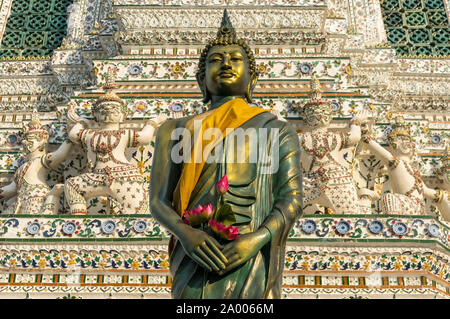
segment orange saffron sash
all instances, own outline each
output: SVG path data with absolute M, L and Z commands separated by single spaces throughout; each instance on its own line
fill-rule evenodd
M 218 143 L 222 141 L 228 133 L 237 128 L 249 120 L 257 115 L 269 111 L 256 107 L 251 107 L 242 98 L 237 98 L 223 104 L 215 110 L 197 116 L 190 120 L 186 124 L 186 128 L 191 130 L 192 134 L 193 121 L 204 118 L 201 124 L 201 128 L 191 150 L 190 163 L 184 163 L 181 176 L 174 194 L 174 203 L 178 212 L 182 216 L 189 203 L 190 197 L 200 176 L 207 157 Z M 222 132 L 221 139 L 215 136 L 211 139 L 203 140 L 203 132 L 210 128 L 217 128 Z M 194 160 L 196 154 L 202 158 L 196 162 Z

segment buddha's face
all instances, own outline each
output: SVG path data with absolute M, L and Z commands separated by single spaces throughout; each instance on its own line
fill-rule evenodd
M 47 142 L 47 139 L 43 136 L 39 134 L 35 133 L 30 133 L 25 135 L 21 142 L 24 148 L 24 152 L 28 154 L 38 150 L 43 150 L 44 147 Z
M 206 58 L 205 81 L 206 88 L 212 96 L 244 96 L 249 88 L 249 85 L 252 79 L 249 69 L 249 65 L 248 58 L 244 50 L 238 45 L 219 46 L 215 46 L 210 49 Z
M 97 122 L 103 124 L 103 123 L 108 124 L 114 123 L 115 124 L 120 123 L 123 121 L 124 115 L 121 110 L 120 106 L 116 103 L 106 103 L 101 103 L 103 104 L 99 107 L 98 107 L 94 115 Z

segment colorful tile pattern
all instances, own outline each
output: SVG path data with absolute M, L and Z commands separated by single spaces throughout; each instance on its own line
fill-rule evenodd
M 14 0 L 12 4 L 11 10 L 3 36 L 0 48 L 0 58 L 31 57 L 44 57 L 51 56 L 54 49 L 59 47 L 66 33 L 67 23 L 66 21 L 68 16 L 67 11 L 68 6 L 72 3 L 72 0 L 35 0 L 31 1 L 25 0 Z
M 398 55 L 413 56 L 448 56 L 450 53 L 449 43 L 450 37 L 450 27 L 447 14 L 443 0 L 382 0 L 381 4 L 387 37 L 389 43 L 396 51 Z

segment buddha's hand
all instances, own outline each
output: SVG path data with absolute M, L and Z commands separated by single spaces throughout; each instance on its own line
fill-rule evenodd
M 225 270 L 218 273 L 222 275 L 246 262 L 251 258 L 254 257 L 263 246 L 270 241 L 270 233 L 264 228 L 261 229 L 255 232 L 245 234 L 241 235 L 237 238 L 225 246 L 223 250 L 223 253 L 228 260 L 227 266 Z
M 202 230 L 196 229 L 189 226 L 189 231 L 184 233 L 180 238 L 180 241 L 186 253 L 202 267 L 209 271 L 213 270 L 217 272 L 226 268 L 227 259 L 221 251 L 224 248 L 215 239 Z

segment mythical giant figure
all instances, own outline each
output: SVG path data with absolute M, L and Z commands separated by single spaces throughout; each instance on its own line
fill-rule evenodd
M 318 204 L 328 208 L 338 214 L 359 214 L 358 195 L 351 172 L 348 166 L 343 164 L 343 159 L 341 155 L 344 149 L 349 149 L 353 147 L 361 140 L 361 127 L 368 119 L 368 112 L 362 111 L 356 114 L 351 121 L 349 130 L 345 132 L 335 132 L 328 129 L 332 119 L 332 109 L 330 103 L 321 99 L 322 92 L 319 81 L 314 78 L 311 82 L 311 90 L 310 97 L 301 110 L 304 124 L 304 129 L 299 135 L 301 143 L 301 161 L 304 174 L 303 179 L 304 205 L 313 204 Z
M 120 124 L 125 120 L 127 113 L 126 103 L 114 92 L 117 87 L 110 72 L 108 72 L 106 84 L 104 85 L 105 93 L 93 104 L 92 111 L 95 118 L 95 123 L 79 117 L 75 112 L 74 106 L 68 105 L 68 117 L 73 126 L 70 130 L 69 137 L 74 143 L 81 145 L 87 156 L 89 172 L 67 179 L 64 190 L 66 199 L 70 207 L 70 214 L 87 214 L 87 198 L 103 196 L 112 198 L 121 204 L 121 214 L 143 214 L 148 213 L 149 205 L 148 184 L 137 168 L 128 161 L 125 155 L 125 149 L 132 147 L 136 147 L 140 145 L 148 145 L 151 141 L 159 123 L 165 119 L 159 116 L 156 120 L 149 120 L 141 131 L 120 128 Z
M 435 195 L 434 202 L 441 214 L 441 218 L 446 222 L 450 222 L 450 201 L 449 197 L 450 187 L 450 159 L 449 148 L 450 147 L 446 146 L 444 153 L 441 159 L 442 164 L 439 170 L 439 178 L 442 183 L 443 189 L 438 191 Z
M 211 101 L 208 111 L 199 115 L 169 120 L 160 127 L 157 134 L 151 175 L 150 204 L 152 215 L 173 234 L 169 246 L 173 298 L 280 298 L 286 239 L 296 220 L 302 213 L 300 154 L 299 142 L 296 132 L 288 123 L 278 120 L 276 116 L 256 106 L 249 106 L 257 79 L 255 59 L 251 50 L 243 40 L 238 38 L 225 10 L 218 36 L 209 42 L 201 53 L 197 78 L 205 103 Z M 233 222 L 225 226 L 210 221 L 209 226 L 203 228 L 185 223 L 189 216 L 199 216 L 202 206 L 208 213 L 218 205 L 227 205 L 234 216 Z M 216 235 L 218 230 L 233 228 L 233 235 L 224 239 Z M 239 137 L 238 131 L 248 133 L 240 143 L 236 143 Z M 224 190 L 220 183 L 226 177 L 228 182 Z M 190 145 L 186 149 L 179 145 Z
M 382 212 L 386 214 L 400 214 L 421 215 L 425 215 L 425 197 L 440 204 L 442 208 L 449 203 L 441 203 L 449 200 L 443 197 L 441 191 L 434 190 L 426 186 L 423 181 L 421 174 L 413 161 L 415 146 L 413 139 L 409 132 L 409 128 L 402 116 L 397 116 L 388 135 L 389 151 L 376 142 L 372 135 L 368 131 L 362 138 L 368 148 L 388 169 L 389 178 L 392 189 L 392 193 L 385 193 L 381 196 Z M 449 213 L 444 211 L 447 215 Z
M 6 210 L 6 213 L 23 214 L 54 214 L 58 213 L 59 207 L 59 199 L 63 189 L 63 184 L 57 184 L 51 190 L 47 182 L 47 177 L 50 169 L 54 169 L 67 158 L 72 146 L 71 141 L 65 141 L 55 152 L 47 153 L 45 149 L 48 141 L 49 135 L 45 128 L 41 124 L 38 112 L 34 111 L 31 119 L 28 124 L 23 124 L 23 137 L 22 142 L 25 154 L 24 163 L 16 170 L 13 182 L 0 189 L 0 200 L 4 200 L 17 195 L 15 203 Z

